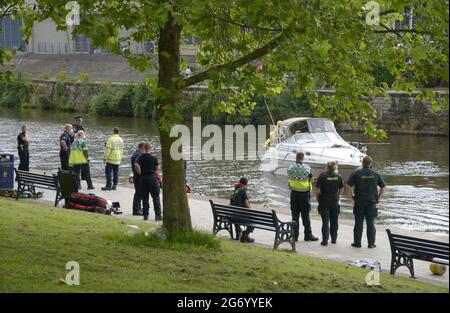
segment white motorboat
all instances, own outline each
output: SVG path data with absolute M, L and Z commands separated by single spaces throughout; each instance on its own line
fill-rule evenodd
M 304 162 L 312 167 L 312 174 L 316 177 L 326 169 L 327 162 L 332 161 L 338 161 L 338 172 L 346 178 L 353 171 L 360 166 L 367 150 L 365 146 L 359 149 L 344 140 L 337 132 L 332 121 L 324 118 L 297 117 L 284 120 L 279 127 L 275 129 L 276 138 L 272 138 L 270 145 L 263 157 L 261 164 L 261 170 L 271 172 L 282 175 L 287 175 L 287 168 L 295 162 L 296 152 L 304 152 L 305 156 Z

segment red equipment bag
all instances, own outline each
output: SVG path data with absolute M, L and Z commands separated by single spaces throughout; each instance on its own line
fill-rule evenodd
M 70 194 L 70 198 L 68 202 L 69 206 L 74 209 L 81 210 L 103 214 L 111 214 L 111 210 L 108 207 L 107 200 L 101 197 L 96 196 L 91 194 L 76 193 L 74 192 Z

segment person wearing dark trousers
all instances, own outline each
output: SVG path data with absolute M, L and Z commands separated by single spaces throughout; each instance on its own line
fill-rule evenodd
M 61 170 L 69 170 L 69 168 L 70 146 L 73 140 L 72 134 L 73 132 L 72 127 L 73 126 L 69 124 L 65 124 L 64 130 L 60 137 L 60 153 L 59 153 L 61 165 Z
M 366 221 L 367 229 L 368 248 L 375 248 L 376 234 L 375 220 L 377 216 L 377 205 L 383 197 L 385 190 L 385 183 L 381 176 L 375 171 L 371 169 L 372 160 L 369 156 L 365 156 L 362 162 L 362 168 L 355 171 L 351 174 L 347 182 L 350 187 L 355 187 L 352 190 L 352 196 L 354 200 L 354 204 L 353 213 L 355 218 L 354 233 L 354 242 L 350 245 L 356 248 L 361 248 L 361 241 L 362 237 L 364 220 Z
M 106 186 L 100 188 L 103 190 L 116 190 L 118 183 L 118 179 L 119 167 L 123 154 L 124 145 L 123 140 L 119 135 L 119 129 L 114 127 L 113 133 L 107 141 L 105 147 L 104 156 L 105 170 L 106 182 Z
M 138 149 L 132 154 L 131 159 L 131 164 L 133 175 L 133 181 L 135 192 L 134 191 L 133 202 L 133 215 L 139 215 L 137 216 L 143 215 L 141 202 L 142 203 L 141 191 L 140 178 L 141 180 L 140 175 L 136 172 L 135 165 L 136 162 L 140 156 L 144 151 L 144 144 L 145 143 L 141 142 L 138 145 Z
M 21 170 L 25 171 L 29 171 L 29 144 L 28 133 L 28 129 L 26 125 L 21 126 L 21 132 L 17 137 L 18 146 L 17 146 L 19 158 L 19 164 L 18 169 Z
M 77 188 L 81 190 L 81 184 L 80 175 L 87 183 L 89 190 L 95 189 L 92 182 L 90 173 L 90 169 L 89 164 L 90 160 L 88 151 L 88 147 L 86 141 L 86 137 L 84 131 L 80 130 L 75 134 L 75 138 L 71 146 L 70 150 L 69 165 L 76 177 Z
M 151 147 L 149 143 L 145 143 L 143 147 L 144 151 L 139 157 L 135 163 L 135 168 L 136 172 L 140 175 L 141 195 L 143 204 L 143 216 L 144 220 L 148 220 L 150 206 L 149 201 L 149 195 L 152 196 L 155 215 L 155 221 L 161 221 L 161 207 L 159 193 L 160 195 L 160 188 L 157 179 L 156 175 L 159 170 L 158 165 L 158 159 L 150 153 Z
M 292 218 L 296 223 L 294 230 L 295 241 L 298 241 L 299 233 L 299 219 L 301 214 L 304 231 L 304 241 L 316 241 L 319 239 L 312 234 L 310 218 L 310 212 L 311 208 L 310 201 L 310 193 L 312 186 L 313 175 L 311 173 L 311 169 L 308 165 L 303 163 L 304 159 L 304 153 L 299 151 L 296 155 L 296 164 L 292 165 L 288 168 L 288 182 L 290 190 L 291 190 L 290 199 Z
M 241 177 L 238 183 L 234 185 L 235 189 L 229 205 L 247 208 L 251 208 L 250 202 L 248 197 L 247 192 L 248 179 L 245 177 Z M 251 243 L 255 241 L 253 238 L 249 237 L 250 233 L 252 233 L 254 229 L 253 227 L 247 227 L 243 232 L 239 224 L 234 224 L 236 231 L 236 240 L 239 240 L 244 243 Z
M 337 162 L 327 162 L 327 171 L 319 175 L 316 184 L 316 198 L 319 204 L 318 210 L 322 220 L 322 239 L 321 246 L 327 246 L 330 235 L 331 235 L 331 242 L 335 245 L 338 235 L 338 219 L 340 211 L 339 198 L 343 191 L 344 187 L 342 176 L 337 173 Z

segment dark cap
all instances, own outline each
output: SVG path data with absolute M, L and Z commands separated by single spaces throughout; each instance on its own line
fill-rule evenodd
M 84 118 L 81 116 L 75 116 L 74 119 L 77 120 Z

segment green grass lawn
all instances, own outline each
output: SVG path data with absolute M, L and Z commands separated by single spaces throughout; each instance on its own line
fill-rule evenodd
M 367 286 L 364 281 L 367 271 L 342 264 L 265 248 L 237 243 L 230 240 L 220 240 L 220 250 L 209 250 L 205 248 L 168 248 L 134 244 L 125 240 L 115 240 L 126 228 L 128 221 L 108 216 L 33 204 L 25 201 L 0 200 L 0 292 L 448 292 L 448 289 L 442 288 L 401 277 L 381 274 L 381 286 Z M 80 286 L 69 286 L 59 281 L 66 276 L 65 264 L 73 260 L 80 263 Z M 150 226 L 141 224 L 145 230 Z

